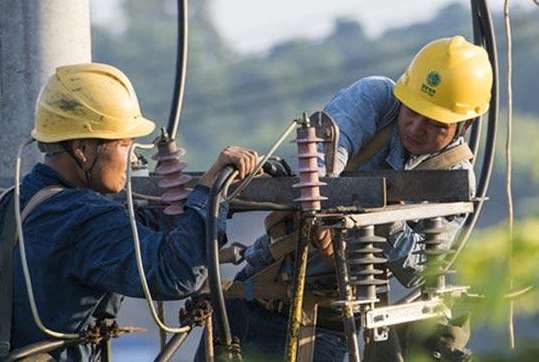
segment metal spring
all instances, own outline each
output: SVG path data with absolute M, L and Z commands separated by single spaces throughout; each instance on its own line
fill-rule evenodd
M 300 182 L 292 187 L 300 189 L 300 197 L 294 200 L 301 203 L 301 209 L 312 211 L 321 209 L 321 201 L 328 199 L 320 195 L 320 186 L 327 185 L 319 180 L 318 155 L 317 143 L 323 141 L 316 136 L 316 128 L 310 125 L 306 114 L 304 114 L 304 122 L 302 126 L 297 128 L 297 136 L 295 141 L 298 146 L 298 171 Z
M 170 140 L 164 133 L 157 142 L 158 153 L 151 157 L 159 163 L 155 170 L 155 174 L 161 177 L 158 186 L 166 190 L 161 196 L 161 202 L 168 205 L 163 212 L 168 215 L 177 215 L 183 213 L 183 203 L 187 198 L 192 190 L 186 187 L 191 179 L 191 177 L 182 173 L 188 164 L 180 160 L 184 155 L 186 151 L 182 148 L 178 148 L 174 140 Z
M 443 271 L 442 258 L 450 252 L 443 247 L 446 241 L 443 235 L 447 230 L 447 228 L 442 217 L 436 217 L 434 218 L 423 220 L 423 226 L 424 240 L 420 241 L 420 243 L 424 244 L 424 250 L 420 250 L 419 254 L 424 254 L 424 259 L 418 264 L 426 266 L 423 273 L 426 283 L 428 287 L 434 287 L 443 288 L 445 285 L 445 274 Z
M 388 285 L 387 273 L 383 269 L 388 260 L 382 255 L 383 250 L 375 246 L 375 244 L 385 243 L 386 239 L 374 234 L 374 226 L 370 226 L 362 227 L 357 230 L 357 236 L 346 241 L 346 256 L 350 277 L 350 283 L 357 287 L 359 297 L 375 301 L 377 298 L 377 287 Z

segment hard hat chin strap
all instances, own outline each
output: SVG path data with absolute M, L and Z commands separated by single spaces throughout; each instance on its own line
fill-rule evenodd
M 62 145 L 66 153 L 68 153 L 75 162 L 82 172 L 84 173 L 86 181 L 86 187 L 91 188 L 91 184 L 92 172 L 96 164 L 99 157 L 99 147 L 104 143 L 102 140 L 98 140 L 96 150 L 96 154 L 93 161 L 91 165 L 88 169 L 84 169 L 82 162 L 75 156 L 71 148 L 67 144 L 67 142 L 62 142 Z

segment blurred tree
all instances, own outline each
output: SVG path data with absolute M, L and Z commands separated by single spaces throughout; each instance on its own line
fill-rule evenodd
M 391 29 L 376 38 L 367 38 L 360 24 L 347 18 L 336 19 L 334 29 L 324 38 L 314 40 L 298 39 L 284 42 L 261 54 L 240 55 L 235 52 L 232 44 L 227 44 L 219 34 L 212 19 L 211 0 L 190 1 L 189 58 L 185 100 L 179 141 L 189 150 L 187 155 L 194 169 L 203 169 L 224 145 L 237 143 L 252 147 L 264 152 L 291 119 L 302 112 L 320 109 L 338 90 L 367 75 L 380 74 L 397 79 L 417 50 L 426 42 L 437 37 L 461 34 L 471 38 L 471 16 L 467 7 L 457 4 L 447 6 L 430 20 L 404 27 Z M 163 124 L 167 121 L 172 94 L 176 56 L 176 0 L 123 0 L 125 31 L 119 34 L 110 31 L 104 27 L 93 27 L 94 60 L 116 64 L 127 73 L 133 81 L 145 114 Z M 539 63 L 539 11 L 525 13 L 517 9 L 513 12 L 514 56 L 514 96 L 515 112 L 527 115 L 515 119 L 515 140 L 534 139 L 538 137 L 539 102 L 535 99 L 539 91 L 539 86 L 535 78 L 535 65 Z M 530 195 L 539 196 L 537 179 L 539 174 L 533 142 L 518 142 L 514 143 L 515 165 L 515 197 L 520 200 L 528 200 Z M 503 215 L 503 189 L 503 158 L 498 157 L 495 179 L 486 219 L 489 223 Z M 495 15 L 500 51 L 504 49 L 500 16 Z M 282 156 L 291 153 L 293 148 L 279 151 Z M 497 144 L 503 148 L 503 140 Z M 502 66 L 504 57 L 500 54 Z

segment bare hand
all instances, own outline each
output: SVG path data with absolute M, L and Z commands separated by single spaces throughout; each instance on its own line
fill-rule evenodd
M 242 179 L 255 170 L 258 160 L 258 156 L 256 151 L 242 147 L 236 146 L 228 146 L 219 154 L 218 158 L 206 173 L 200 178 L 200 184 L 211 187 L 219 173 L 226 165 L 233 165 L 238 171 L 238 178 Z
M 324 256 L 332 256 L 334 252 L 333 247 L 332 241 L 331 230 L 329 229 L 318 229 L 313 233 L 313 237 L 312 241 Z

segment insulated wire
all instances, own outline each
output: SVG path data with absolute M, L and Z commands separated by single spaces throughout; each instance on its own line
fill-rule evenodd
M 131 180 L 132 169 L 130 161 L 127 164 L 127 191 L 126 193 L 128 209 L 129 220 L 133 237 L 134 249 L 135 247 L 136 264 L 144 294 L 153 319 L 160 329 L 170 333 L 185 333 L 191 330 L 191 326 L 179 327 L 171 327 L 162 322 L 158 315 L 152 299 L 151 293 L 148 286 L 147 280 L 145 276 L 141 253 L 140 242 L 136 221 L 133 202 L 133 196 Z M 128 160 L 130 159 L 133 153 L 136 148 L 147 149 L 151 149 L 155 147 L 153 144 L 142 144 L 134 143 L 129 147 Z
M 512 139 L 512 50 L 511 27 L 509 13 L 509 0 L 504 0 L 504 18 L 506 42 L 507 90 L 507 101 L 508 105 L 507 112 L 507 123 L 506 154 L 506 187 L 508 214 L 508 236 L 507 261 L 507 265 L 509 277 L 509 289 L 512 290 L 514 286 L 512 265 L 514 216 L 512 192 L 512 155 L 511 151 Z M 509 347 L 515 349 L 514 320 L 514 302 L 511 298 L 509 305 L 507 327 Z
M 237 196 L 252 180 L 258 173 L 262 168 L 264 164 L 273 154 L 276 150 L 286 139 L 295 128 L 296 128 L 297 120 L 293 120 L 270 149 L 267 153 L 259 162 L 255 170 L 244 179 L 233 192 L 231 195 L 225 197 L 224 200 L 225 202 L 229 202 Z M 227 187 L 230 183 L 232 179 L 230 178 Z
M 183 101 L 184 95 L 188 54 L 188 0 L 178 0 L 177 4 L 178 8 L 178 23 L 176 71 L 175 85 L 172 103 L 172 107 L 170 113 L 167 128 L 167 132 L 171 139 L 175 139 L 180 122 L 180 115 L 182 111 Z
M 26 289 L 30 306 L 34 321 L 40 330 L 44 333 L 52 337 L 62 339 L 73 339 L 80 338 L 79 334 L 57 332 L 49 329 L 43 324 L 40 318 L 35 299 L 33 290 L 29 268 L 26 255 L 26 251 L 23 232 L 20 205 L 20 173 L 23 149 L 28 145 L 34 142 L 34 139 L 29 139 L 20 144 L 17 153 L 15 175 L 14 203 L 16 227 L 19 243 L 21 263 L 23 271 Z
M 459 243 L 449 261 L 443 271 L 448 272 L 466 246 L 477 223 L 485 202 L 492 173 L 494 158 L 494 149 L 496 140 L 499 96 L 498 87 L 498 61 L 495 36 L 494 31 L 493 24 L 487 4 L 485 0 L 481 0 L 478 5 L 479 14 L 474 15 L 479 16 L 481 21 L 485 46 L 489 55 L 489 59 L 492 65 L 494 74 L 492 96 L 490 102 L 486 146 L 484 158 L 482 165 L 481 176 L 477 190 L 477 201 L 473 215 L 469 216 L 464 225 L 464 229 L 459 238 Z

